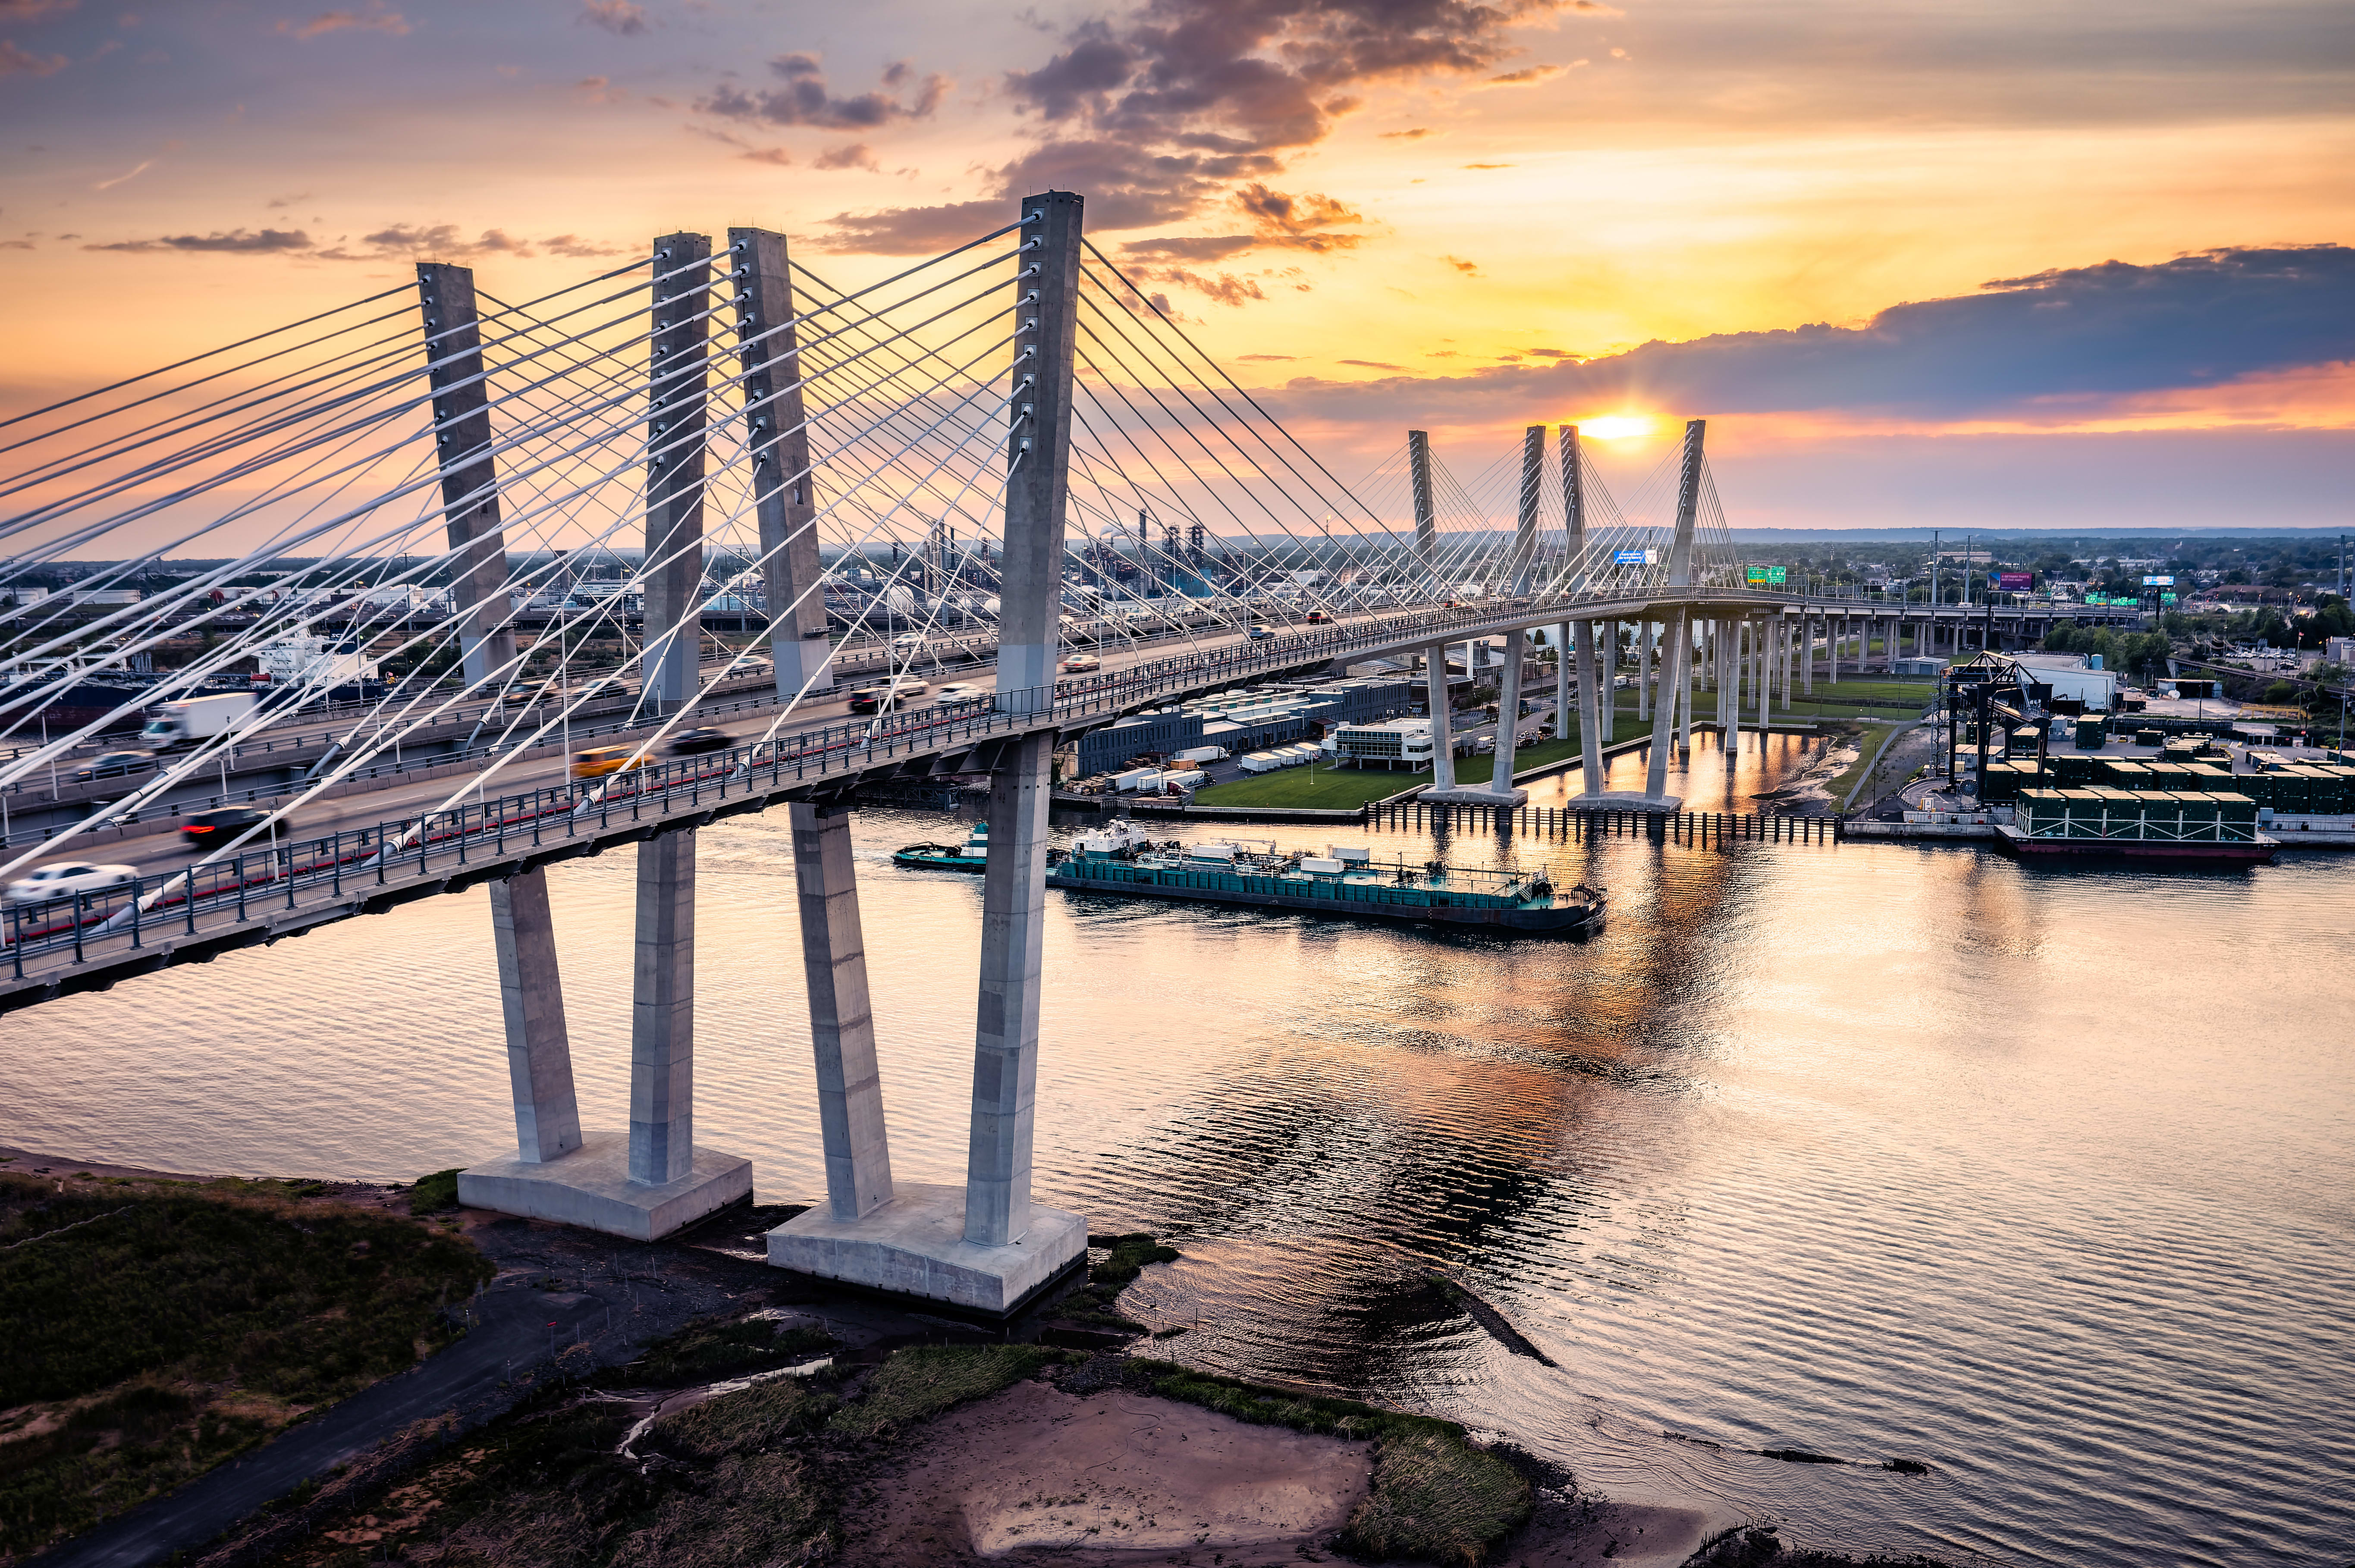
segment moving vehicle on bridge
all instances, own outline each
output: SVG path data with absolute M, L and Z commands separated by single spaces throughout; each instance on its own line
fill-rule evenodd
M 28 876 L 8 884 L 0 901 L 11 905 L 40 904 L 82 893 L 90 893 L 133 884 L 137 872 L 129 865 L 66 861 L 37 868 Z

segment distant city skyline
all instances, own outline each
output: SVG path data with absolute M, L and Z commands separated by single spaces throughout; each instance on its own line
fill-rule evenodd
M 0 316 L 11 341 L 0 412 L 15 411 L 340 300 L 407 284 L 418 258 L 471 263 L 494 293 L 523 297 L 634 253 L 658 230 L 773 225 L 831 282 L 867 280 L 1004 221 L 1013 195 L 1050 187 L 1084 193 L 1093 239 L 1348 479 L 1380 462 L 1413 424 L 1465 475 L 1504 454 L 1522 424 L 1581 422 L 1614 485 L 1651 470 L 1686 417 L 1709 417 L 1711 456 L 1736 529 L 1964 528 L 1993 513 L 2013 529 L 2332 528 L 2351 520 L 2345 477 L 2355 446 L 2355 262 L 2346 182 L 2355 69 L 2343 8 L 2289 0 L 2237 7 L 1810 4 L 1769 14 L 1721 1 L 1153 1 L 1101 10 L 595 0 L 490 7 L 377 0 L 127 11 L 62 0 L 0 0 L 7 163 L 0 176 Z

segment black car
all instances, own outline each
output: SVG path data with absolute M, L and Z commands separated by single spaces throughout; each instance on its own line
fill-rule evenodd
M 666 749 L 671 755 L 688 755 L 729 749 L 738 743 L 735 737 L 714 728 L 696 728 L 680 732 L 669 741 Z
M 77 769 L 73 776 L 78 780 L 123 775 L 144 770 L 154 765 L 155 758 L 151 752 L 125 750 L 102 752 Z
M 181 831 L 186 843 L 193 848 L 205 848 L 232 841 L 247 829 L 266 820 L 270 814 L 264 810 L 250 807 L 225 807 L 191 815 L 182 826 Z

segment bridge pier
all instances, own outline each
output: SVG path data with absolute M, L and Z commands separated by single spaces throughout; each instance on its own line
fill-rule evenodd
M 582 1139 L 544 867 L 489 884 L 518 1148 L 518 1161 L 547 1164 L 581 1147 Z
M 627 1132 L 581 1130 L 544 872 L 537 869 L 492 886 L 492 901 L 517 1125 L 518 1157 L 482 1162 L 459 1173 L 459 1200 L 467 1206 L 581 1227 L 643 1241 L 658 1239 L 751 1195 L 751 1161 L 692 1144 L 692 975 L 694 835 L 690 828 L 641 844 L 634 982 L 631 1114 Z
M 894 1193 L 847 806 L 797 802 L 789 807 L 830 1214 L 835 1220 L 856 1221 L 891 1200 Z
M 998 1317 L 1012 1315 L 1084 1262 L 1087 1227 L 1083 1217 L 1030 1200 L 1045 906 L 1045 850 L 1056 731 L 1046 727 L 1004 740 L 992 769 L 965 1186 L 891 1182 L 883 1160 L 880 1096 L 851 1029 L 837 1028 L 849 1202 L 873 1205 L 847 1218 L 829 1147 L 829 1210 L 801 1215 L 767 1236 L 771 1263 L 891 1294 L 918 1296 Z M 1024 250 L 1036 251 L 1035 283 L 1018 336 L 1012 379 L 1026 414 L 1008 441 L 996 709 L 1027 718 L 1052 711 L 1060 568 L 1063 557 L 1082 202 L 1075 194 L 1053 192 L 1024 197 L 1020 207 Z M 823 955 L 830 965 L 846 956 L 850 902 L 823 899 L 829 928 Z M 871 1112 L 875 1132 L 862 1169 L 857 1147 L 860 1119 Z M 820 960 L 817 939 L 805 929 L 805 955 L 814 972 Z M 847 992 L 834 998 L 838 1024 L 847 1025 Z M 841 881 L 849 877 L 847 838 L 839 857 Z M 1433 674 L 1444 704 L 1444 657 Z

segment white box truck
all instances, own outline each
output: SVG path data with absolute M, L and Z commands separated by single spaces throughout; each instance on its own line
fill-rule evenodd
M 256 699 L 251 693 L 218 694 L 164 703 L 149 709 L 141 740 L 155 750 L 176 749 L 226 732 L 251 712 Z

